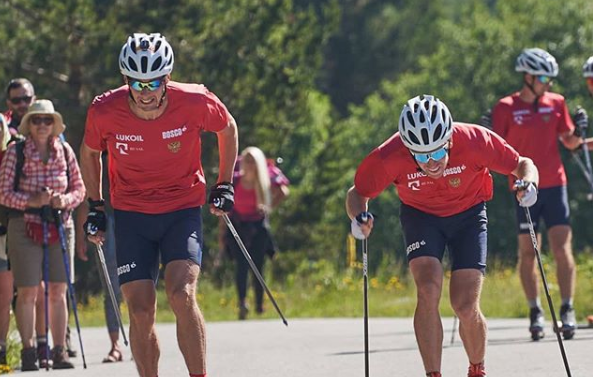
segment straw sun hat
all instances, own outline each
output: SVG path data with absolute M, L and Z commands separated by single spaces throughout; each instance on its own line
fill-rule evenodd
M 25 136 L 29 134 L 30 122 L 30 118 L 34 115 L 52 115 L 54 119 L 52 134 L 53 136 L 57 136 L 64 132 L 66 127 L 64 123 L 61 114 L 55 111 L 53 104 L 50 100 L 43 100 L 37 100 L 31 104 L 28 111 L 22 120 L 18 128 L 19 133 Z

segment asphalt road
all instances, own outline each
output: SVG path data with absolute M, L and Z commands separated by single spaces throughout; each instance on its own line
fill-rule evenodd
M 207 325 L 208 337 L 208 377 L 364 377 L 363 326 L 362 319 L 314 319 L 290 320 L 287 328 L 279 320 L 211 323 Z M 550 329 L 546 338 L 538 342 L 531 342 L 524 320 L 490 319 L 487 364 L 488 376 L 556 377 L 567 376 L 556 339 Z M 414 336 L 411 319 L 394 319 L 380 318 L 370 320 L 370 377 L 425 376 Z M 64 371 L 49 371 L 51 377 L 93 377 L 138 376 L 129 349 L 124 350 L 124 362 L 113 364 L 100 363 L 109 348 L 107 333 L 103 328 L 82 328 L 88 369 L 83 369 L 80 355 L 74 359 L 77 369 Z M 580 330 L 573 340 L 564 342 L 573 377 L 593 377 L 593 330 Z M 158 325 L 161 348 L 159 377 L 184 377 L 188 375 L 181 355 L 177 347 L 174 324 Z M 452 320 L 444 319 L 445 337 L 442 372 L 445 377 L 465 377 L 468 363 L 458 335 L 454 344 L 450 345 Z M 48 372 L 27 372 L 31 377 Z

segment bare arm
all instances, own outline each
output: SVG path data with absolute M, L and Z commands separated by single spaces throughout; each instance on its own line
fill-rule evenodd
M 368 211 L 368 206 L 369 198 L 364 197 L 359 194 L 356 190 L 353 185 L 347 192 L 346 206 L 346 210 L 350 219 L 355 218 L 359 213 Z
M 102 199 L 102 170 L 101 151 L 92 149 L 83 142 L 80 151 L 80 164 L 83 180 L 87 190 L 87 196 L 92 200 L 98 200 Z
M 513 175 L 522 180 L 534 183 L 537 187 L 539 183 L 539 174 L 537 168 L 534 164 L 532 160 L 526 157 L 521 157 L 520 155 L 518 164 L 516 168 L 512 172 Z
M 353 185 L 347 192 L 346 205 L 346 210 L 349 217 L 352 221 L 358 214 L 368 211 L 368 206 L 369 198 L 361 196 L 356 190 Z M 371 217 L 367 222 L 360 224 L 360 228 L 365 237 L 369 237 L 370 234 L 373 227 L 374 220 Z
M 275 186 L 277 185 L 272 185 L 271 189 L 272 199 L 271 207 L 276 208 L 289 194 L 289 188 L 285 185 Z
M 580 147 L 580 145 L 584 142 L 582 138 L 578 136 L 575 135 L 574 132 L 566 132 L 560 136 L 560 140 L 564 146 L 567 149 L 572 151 Z
M 221 131 L 217 132 L 219 155 L 219 171 L 218 182 L 232 182 L 233 173 L 236 160 L 238 153 L 238 135 L 236 122 L 231 116 L 230 120 L 226 127 Z

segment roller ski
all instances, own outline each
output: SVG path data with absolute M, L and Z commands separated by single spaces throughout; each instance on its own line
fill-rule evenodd
M 558 328 L 562 335 L 564 340 L 569 340 L 573 338 L 575 334 L 575 331 L 577 328 L 575 312 L 573 307 L 569 305 L 562 305 L 560 311 L 560 320 L 558 324 Z
M 538 341 L 545 337 L 544 327 L 545 325 L 545 321 L 542 309 L 538 307 L 534 308 L 531 308 L 530 313 L 530 325 L 529 330 L 531 334 L 531 339 L 534 341 Z

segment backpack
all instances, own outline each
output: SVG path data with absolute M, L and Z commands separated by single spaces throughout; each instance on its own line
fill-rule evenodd
M 25 145 L 25 140 L 21 140 L 16 142 L 15 146 L 16 158 L 15 173 L 15 177 L 13 185 L 13 189 L 15 192 L 19 190 L 19 186 L 25 161 L 24 149 Z M 16 210 L 0 205 L 0 227 L 7 227 L 10 212 Z M 69 187 L 70 179 L 70 169 L 68 161 L 69 159 L 69 153 L 64 141 L 60 138 L 59 139 L 63 149 L 66 162 L 66 170 L 68 185 Z

